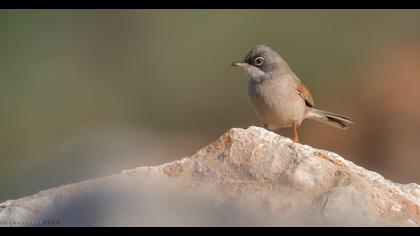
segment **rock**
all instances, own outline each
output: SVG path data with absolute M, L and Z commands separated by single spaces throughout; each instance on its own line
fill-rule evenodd
M 397 184 L 385 179 L 380 175 L 358 166 L 334 153 L 294 143 L 289 139 L 257 127 L 245 129 L 233 128 L 213 143 L 202 149 L 192 156 L 181 160 L 153 167 L 141 167 L 110 176 L 67 185 L 37 193 L 31 196 L 15 200 L 10 200 L 0 204 L 0 224 L 7 226 L 31 225 L 68 226 L 224 226 L 391 226 L 420 226 L 420 187 L 416 184 Z

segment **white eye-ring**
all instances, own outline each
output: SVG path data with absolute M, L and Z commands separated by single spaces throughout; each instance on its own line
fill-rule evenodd
M 264 58 L 262 57 L 258 57 L 254 60 L 254 64 L 258 66 L 262 65 L 264 62 Z

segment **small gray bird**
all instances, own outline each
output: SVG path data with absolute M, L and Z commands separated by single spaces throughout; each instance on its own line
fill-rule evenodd
M 276 52 L 266 45 L 257 45 L 246 55 L 245 59 L 231 63 L 233 66 L 237 66 L 243 69 L 248 80 L 248 95 L 251 103 L 259 119 L 265 128 L 272 131 L 276 131 L 281 128 L 293 127 L 294 134 L 293 141 L 299 142 L 297 129 L 304 119 L 310 119 L 322 122 L 335 127 L 343 129 L 347 129 L 353 122 L 347 117 L 329 112 L 320 110 L 314 108 L 314 101 L 309 91 L 291 69 L 284 59 Z

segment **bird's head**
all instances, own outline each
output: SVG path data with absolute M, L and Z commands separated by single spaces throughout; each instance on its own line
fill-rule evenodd
M 256 46 L 250 50 L 243 60 L 233 62 L 231 65 L 239 67 L 243 69 L 245 73 L 251 80 L 256 82 L 261 81 L 265 78 L 271 77 L 270 75 L 284 70 L 289 68 L 287 64 L 280 55 L 269 47 L 265 45 L 261 44 Z

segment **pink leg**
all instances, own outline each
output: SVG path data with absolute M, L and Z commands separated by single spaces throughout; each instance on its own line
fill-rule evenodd
M 293 141 L 294 143 L 298 143 L 299 142 L 298 133 L 298 127 L 297 125 L 293 125 L 293 129 L 294 133 Z

